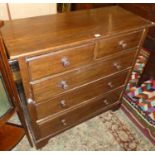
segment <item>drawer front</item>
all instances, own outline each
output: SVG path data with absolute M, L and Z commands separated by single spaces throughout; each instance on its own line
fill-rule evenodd
M 61 72 L 67 71 L 67 70 L 82 66 L 83 65 L 84 65 L 91 62 L 93 60 L 94 54 L 94 44 L 92 43 L 90 43 L 85 45 L 73 48 L 62 50 L 52 54 L 49 54 L 36 57 L 27 59 L 29 72 L 31 80 L 35 80 L 38 79 L 54 74 Z
M 76 89 L 72 91 L 61 95 L 55 98 L 50 101 L 44 102 L 36 106 L 37 115 L 37 119 L 41 119 L 50 115 L 63 111 L 76 105 L 91 99 L 103 94 L 114 89 L 123 85 L 124 85 L 125 80 L 128 72 L 126 71 L 119 74 L 111 76 L 107 78 L 102 79 L 84 86 Z
M 65 129 L 76 124 L 85 120 L 92 115 L 95 115 L 93 114 L 99 112 L 101 113 L 103 109 L 105 109 L 109 107 L 111 107 L 112 104 L 117 102 L 119 98 L 120 94 L 122 90 L 123 89 L 119 89 L 117 90 L 112 92 L 101 97 L 100 98 L 85 104 L 81 105 L 80 107 L 65 113 L 55 118 L 44 123 L 38 125 L 40 136 L 39 138 L 42 138 L 47 136 L 51 134 L 55 134 L 55 133 Z
M 34 95 L 34 100 L 37 102 L 39 102 L 50 98 L 56 95 L 64 92 L 84 84 L 98 79 L 111 74 L 118 72 L 127 68 L 131 66 L 136 52 L 136 48 L 135 50 L 132 50 L 126 51 L 120 55 L 116 56 L 113 58 L 109 60 L 96 63 L 95 65 L 91 65 L 91 66 L 79 69 L 75 71 L 58 76 L 56 76 L 47 80 L 42 81 L 37 83 L 32 83 L 32 87 Z
M 138 44 L 139 44 L 142 32 L 140 31 L 141 32 L 130 33 L 132 34 L 127 34 L 112 38 L 104 39 L 99 40 L 97 43 L 98 46 L 97 50 L 97 54 L 96 58 L 100 58 L 104 57 L 109 56 L 123 50 L 131 48 L 138 46 Z

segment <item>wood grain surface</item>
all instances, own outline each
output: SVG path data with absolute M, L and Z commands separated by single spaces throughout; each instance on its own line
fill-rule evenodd
M 60 14 L 43 16 L 17 20 L 10 21 L 5 21 L 4 25 L 1 29 L 4 41 L 7 47 L 9 55 L 11 59 L 15 59 L 19 57 L 28 55 L 39 54 L 48 50 L 54 50 L 68 46 L 72 46 L 76 44 L 89 41 L 95 38 L 94 34 L 99 34 L 103 37 L 107 37 L 111 35 L 115 35 L 120 33 L 127 32 L 144 28 L 151 25 L 151 22 L 146 20 L 127 11 L 120 7 L 116 6 L 111 6 L 113 7 L 108 7 L 89 10 L 70 12 L 72 13 L 64 13 Z

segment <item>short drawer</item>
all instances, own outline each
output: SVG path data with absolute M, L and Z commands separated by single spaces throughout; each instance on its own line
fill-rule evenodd
M 80 69 L 73 71 L 69 73 L 63 74 L 59 76 L 52 77 L 48 79 L 32 83 L 31 82 L 32 86 L 34 99 L 36 102 L 44 101 L 43 100 L 49 99 L 54 96 L 72 89 L 82 85 L 98 79 L 108 75 L 116 73 L 127 68 L 131 66 L 135 56 L 136 50 L 137 49 L 133 50 L 126 51 L 119 55 L 114 57 L 113 58 L 106 61 L 99 62 L 89 66 L 88 67 L 84 67 Z
M 92 43 L 90 43 L 85 45 L 76 47 L 74 48 L 70 48 L 53 53 L 40 56 L 31 58 L 27 58 L 28 67 L 31 80 L 35 80 L 38 79 L 54 74 L 61 72 L 63 72 L 89 63 L 93 60 L 94 54 L 94 44 Z
M 98 40 L 97 45 L 97 51 L 96 58 L 100 58 L 104 57 L 109 56 L 123 50 L 131 48 L 138 46 L 138 44 L 139 44 L 142 33 L 141 31 L 139 32 L 138 32 L 127 34 L 122 35 L 112 38 L 110 38 Z
M 107 107 L 110 107 L 119 100 L 120 94 L 122 90 L 123 89 L 119 89 L 115 91 L 114 91 L 99 98 L 91 101 L 82 105 L 79 107 L 70 111 L 64 113 L 48 121 L 43 123 L 39 123 L 38 125 L 40 136 L 39 138 L 43 138 L 49 135 L 53 135 L 60 131 L 64 130 L 69 127 L 76 125 L 76 124 L 86 120 L 87 119 L 96 114 L 97 114 L 101 113 L 104 109 L 108 110 L 109 108 Z
M 55 98 L 50 101 L 44 102 L 37 105 L 36 106 L 37 115 L 37 119 L 41 119 L 50 115 L 52 115 L 70 108 L 88 100 L 89 100 L 105 93 L 112 90 L 124 85 L 125 80 L 128 72 L 126 71 L 119 74 L 108 77 L 89 84 L 76 89 L 67 93 L 61 95 Z

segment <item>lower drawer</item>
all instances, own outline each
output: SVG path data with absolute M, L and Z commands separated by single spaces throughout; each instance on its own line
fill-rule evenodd
M 86 120 L 92 116 L 94 116 L 102 112 L 102 111 L 110 109 L 116 102 L 118 102 L 120 95 L 121 91 L 122 93 L 122 88 L 120 88 L 116 90 L 104 95 L 105 96 L 99 97 L 91 101 L 81 105 L 81 106 L 68 112 L 66 112 L 63 114 L 59 115 L 59 116 L 45 122 L 39 123 L 38 124 L 39 136 L 41 136 L 37 138 L 43 138 L 50 135 L 54 135 L 64 130 L 81 122 Z
M 81 87 L 66 93 L 59 96 L 49 101 L 44 102 L 36 105 L 36 109 L 37 119 L 41 119 L 48 116 L 65 110 L 83 102 L 89 100 L 107 92 L 117 88 L 123 85 L 124 85 L 128 71 L 125 71 L 118 74 L 115 74 L 109 77 L 105 78 L 102 79 L 92 83 L 90 83 Z

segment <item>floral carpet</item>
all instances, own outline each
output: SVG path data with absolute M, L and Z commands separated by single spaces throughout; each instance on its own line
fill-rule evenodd
M 152 143 L 147 140 L 141 133 L 137 127 L 131 122 L 121 109 L 120 109 L 115 112 L 113 112 L 109 111 L 98 116 L 68 130 L 50 139 L 49 143 L 44 147 L 39 150 L 44 151 L 116 151 L 135 150 L 133 151 L 140 150 L 155 150 L 155 148 Z M 34 151 L 37 149 L 33 148 L 35 147 L 31 148 L 26 137 L 24 137 L 21 141 L 13 150 L 16 151 Z

